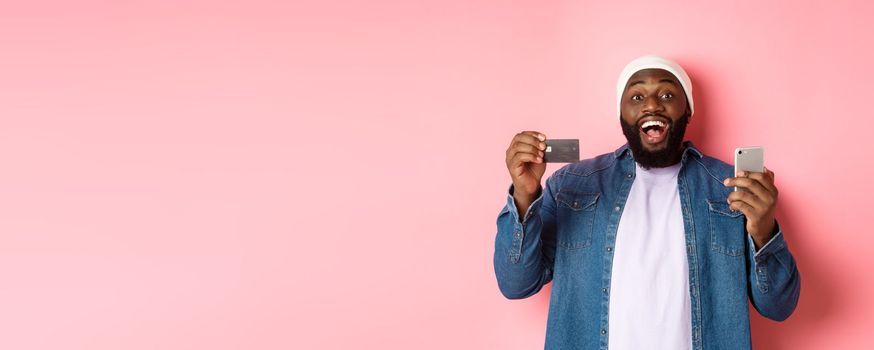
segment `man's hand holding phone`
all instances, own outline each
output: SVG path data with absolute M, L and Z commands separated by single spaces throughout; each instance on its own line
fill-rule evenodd
M 745 191 L 732 191 L 727 198 L 730 208 L 734 210 L 739 210 L 745 215 L 747 220 L 746 227 L 747 231 L 752 237 L 756 245 L 757 250 L 769 241 L 773 235 L 773 231 L 775 227 L 775 213 L 778 191 L 774 183 L 774 173 L 765 167 L 763 172 L 739 171 L 736 176 L 724 180 L 724 185 L 728 187 L 735 186 Z

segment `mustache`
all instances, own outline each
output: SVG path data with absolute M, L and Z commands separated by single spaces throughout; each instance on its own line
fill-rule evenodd
M 642 120 L 649 117 L 657 117 L 661 119 L 667 124 L 669 124 L 669 125 L 673 123 L 672 119 L 667 117 L 662 114 L 656 113 L 648 113 L 642 115 L 637 119 L 636 124 L 639 124 L 641 120 Z

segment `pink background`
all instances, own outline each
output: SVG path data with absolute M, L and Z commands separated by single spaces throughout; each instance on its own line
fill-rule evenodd
M 496 222 L 509 181 L 502 154 L 514 132 L 537 129 L 554 138 L 580 138 L 583 158 L 611 151 L 624 142 L 615 113 L 614 83 L 625 62 L 647 52 L 671 56 L 687 67 L 696 87 L 696 113 L 687 136 L 706 152 L 729 162 L 734 146 L 763 145 L 768 167 L 775 171 L 780 194 L 778 213 L 802 274 L 802 298 L 794 315 L 783 324 L 752 317 L 754 344 L 763 349 L 873 348 L 874 292 L 871 217 L 871 110 L 873 6 L 867 1 L 710 3 L 690 2 L 446 1 L 164 1 L 3 2 L 0 12 L 0 349 L 335 349 L 358 348 L 419 349 L 534 349 L 543 347 L 550 286 L 528 300 L 510 301 L 500 295 L 491 266 Z

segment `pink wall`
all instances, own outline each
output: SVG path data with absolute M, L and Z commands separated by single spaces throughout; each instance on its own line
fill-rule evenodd
M 614 113 L 614 82 L 623 64 L 639 54 L 656 53 L 675 58 L 687 67 L 696 85 L 696 114 L 689 137 L 708 153 L 728 161 L 735 146 L 765 145 L 767 166 L 775 171 L 780 197 L 778 214 L 803 276 L 801 302 L 795 314 L 783 324 L 753 317 L 754 344 L 763 349 L 857 349 L 874 347 L 871 213 L 871 110 L 873 6 L 867 1 L 714 3 L 667 1 L 642 3 L 514 1 L 277 1 L 225 3 L 165 0 L 124 4 L 108 1 L 2 3 L 0 15 L 0 349 L 322 349 L 371 348 L 406 349 L 533 349 L 543 347 L 549 287 L 528 300 L 506 301 L 498 291 L 492 265 L 495 222 L 509 180 L 502 154 L 514 132 L 533 128 L 553 137 L 580 137 L 584 158 L 612 150 L 624 141 Z

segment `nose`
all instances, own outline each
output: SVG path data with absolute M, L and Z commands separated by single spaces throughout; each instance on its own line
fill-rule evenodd
M 661 102 L 658 96 L 649 96 L 645 98 L 641 112 L 645 114 L 664 112 L 664 107 Z

